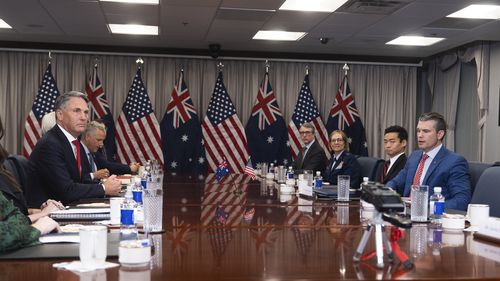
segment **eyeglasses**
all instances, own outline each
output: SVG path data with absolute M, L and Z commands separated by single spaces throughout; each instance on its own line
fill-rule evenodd
M 313 133 L 310 131 L 299 131 L 300 135 L 308 135 Z
M 338 143 L 343 142 L 345 141 L 341 138 L 336 138 L 338 139 L 332 139 L 329 141 L 333 143 L 336 142 L 340 142 Z

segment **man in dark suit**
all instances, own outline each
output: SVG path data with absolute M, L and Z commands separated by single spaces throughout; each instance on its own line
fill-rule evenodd
M 384 168 L 382 177 L 381 182 L 385 184 L 395 177 L 399 172 L 405 165 L 407 158 L 405 152 L 407 146 L 408 134 L 405 128 L 395 125 L 389 127 L 385 129 L 384 134 L 384 149 L 389 158 L 384 165 Z
M 113 175 L 104 183 L 90 183 L 89 173 L 90 167 L 82 146 L 77 137 L 86 129 L 89 111 L 86 97 L 83 93 L 72 91 L 61 95 L 57 98 L 55 104 L 56 120 L 57 124 L 38 141 L 29 159 L 28 172 L 28 189 L 25 194 L 29 207 L 38 207 L 49 198 L 61 201 L 64 205 L 84 198 L 101 198 L 107 195 L 118 195 L 121 189 L 120 183 Z
M 446 122 L 441 114 L 433 112 L 421 114 L 417 127 L 417 137 L 419 150 L 417 150 L 410 155 L 404 168 L 399 172 L 397 176 L 387 183 L 387 186 L 391 187 L 404 196 L 409 196 L 412 185 L 429 185 L 429 196 L 433 194 L 433 187 L 442 187 L 442 193 L 445 198 L 445 208 L 462 210 L 466 210 L 471 199 L 471 195 L 468 163 L 464 157 L 449 150 L 443 146 L 442 141 L 446 133 Z
M 325 168 L 328 160 L 326 156 L 325 151 L 321 146 L 315 139 L 315 127 L 310 123 L 303 123 L 299 129 L 300 136 L 304 146 L 297 156 L 292 166 L 294 170 L 312 170 L 313 172 L 318 171 L 323 171 Z
M 97 121 L 93 121 L 86 125 L 86 129 L 82 134 L 81 141 L 86 153 L 91 171 L 90 176 L 93 180 L 98 180 L 106 178 L 111 174 L 118 174 L 116 175 L 136 173 L 139 170 L 140 163 L 132 163 L 129 165 L 108 161 L 104 154 L 101 152 L 104 145 L 104 141 L 106 138 L 106 128 L 104 124 Z

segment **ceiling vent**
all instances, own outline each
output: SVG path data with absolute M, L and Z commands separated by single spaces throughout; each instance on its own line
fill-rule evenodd
M 389 15 L 405 6 L 414 0 L 350 0 L 343 5 L 343 6 L 336 10 L 336 12 L 343 12 L 355 14 L 372 14 Z

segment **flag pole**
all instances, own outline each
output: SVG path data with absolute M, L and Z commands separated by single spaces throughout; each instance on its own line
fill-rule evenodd
M 99 59 L 100 58 L 96 57 L 94 59 L 94 67 L 97 68 L 98 66 Z
M 269 73 L 270 65 L 269 61 L 266 59 L 265 62 L 265 72 L 268 73 Z
M 348 72 L 350 69 L 348 65 L 346 64 L 348 63 L 345 63 L 342 69 L 344 70 L 344 71 L 345 76 L 347 76 Z
M 139 70 L 144 63 L 144 59 L 143 61 L 142 57 L 138 57 L 138 58 L 136 61 L 137 66 L 138 64 Z
M 217 63 L 217 68 L 219 72 L 222 72 L 222 70 L 224 67 L 223 63 L 220 61 Z
M 309 75 L 309 67 L 307 64 L 305 67 L 305 74 L 308 75 Z
M 49 49 L 48 56 L 48 64 L 51 64 L 52 59 L 52 55 L 50 50 Z

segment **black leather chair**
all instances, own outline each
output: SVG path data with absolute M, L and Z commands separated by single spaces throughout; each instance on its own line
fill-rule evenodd
M 471 161 L 468 163 L 469 165 L 470 185 L 471 187 L 471 194 L 474 194 L 475 188 L 480 177 L 486 169 L 492 166 L 494 164 L 479 162 L 475 161 Z
M 14 176 L 24 192 L 26 187 L 27 181 L 27 171 L 29 163 L 28 159 L 21 155 L 9 155 L 9 156 L 5 161 L 4 163 L 6 167 Z
M 500 181 L 500 167 L 489 167 L 483 172 L 478 181 L 474 192 L 472 198 L 471 203 L 476 204 L 488 204 L 490 207 L 490 216 L 500 217 L 500 201 L 498 200 L 498 196 L 500 189 L 499 185 Z
M 371 157 L 359 156 L 357 159 L 361 167 L 361 177 L 368 177 L 370 181 L 380 181 L 383 171 L 384 164 L 385 162 L 383 159 Z

